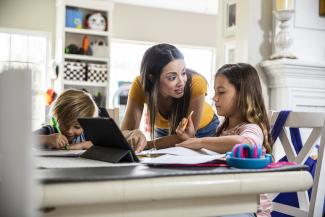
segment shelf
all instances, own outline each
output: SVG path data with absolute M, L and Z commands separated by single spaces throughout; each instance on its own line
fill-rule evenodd
M 81 86 L 85 86 L 100 87 L 104 87 L 106 88 L 108 84 L 105 82 L 96 82 L 80 81 L 69 80 L 65 80 L 63 81 L 64 85 L 66 85 Z
M 88 35 L 105 36 L 105 37 L 109 35 L 109 32 L 107 31 L 100 31 L 88 29 L 81 29 L 65 27 L 65 32 L 79 34 Z
M 73 61 L 88 64 L 105 64 L 107 67 L 107 78 L 109 78 L 111 56 L 110 56 L 112 25 L 112 18 L 114 6 L 114 2 L 103 0 L 54 0 L 56 7 L 56 24 L 57 22 L 56 31 L 56 60 L 60 66 L 59 69 L 59 79 L 54 83 L 56 92 L 60 93 L 68 88 L 82 89 L 83 88 L 87 89 L 90 93 L 94 95 L 98 92 L 102 93 L 104 106 L 108 107 L 109 87 L 109 82 L 107 81 L 102 82 L 90 81 L 68 80 L 64 79 L 65 68 L 64 65 L 68 62 Z M 97 41 L 103 41 L 107 47 L 107 52 L 102 54 L 104 56 L 90 56 L 81 54 L 71 54 L 65 53 L 65 48 L 71 44 L 74 44 L 81 49 L 84 35 L 89 37 L 89 43 Z M 94 29 L 88 29 L 85 25 L 80 28 L 71 28 L 66 25 L 68 19 L 79 19 L 82 26 L 85 20 L 85 15 L 94 13 L 95 12 L 99 12 L 106 17 L 106 20 L 108 29 L 103 31 Z M 76 8 L 79 12 L 74 13 L 74 11 L 68 13 L 68 7 Z M 94 54 L 98 54 L 95 51 Z
M 108 57 L 104 58 L 106 57 L 96 57 L 84 55 L 70 54 L 65 54 L 64 57 L 66 59 L 80 60 L 91 61 L 103 62 L 107 63 L 108 61 Z

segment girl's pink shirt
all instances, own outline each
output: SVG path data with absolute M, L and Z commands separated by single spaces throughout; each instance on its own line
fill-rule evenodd
M 249 123 L 240 123 L 240 124 L 233 128 L 229 129 L 223 131 L 220 136 L 239 135 L 243 137 L 247 140 L 252 144 L 258 144 L 262 145 L 263 143 L 264 138 L 263 133 L 261 129 L 257 124 Z M 271 216 L 272 208 L 272 203 L 270 199 L 268 198 L 267 194 L 261 194 L 260 197 L 260 202 L 258 206 L 257 216 L 260 217 L 269 217 Z M 263 154 L 264 152 L 265 154 L 266 150 L 263 146 Z

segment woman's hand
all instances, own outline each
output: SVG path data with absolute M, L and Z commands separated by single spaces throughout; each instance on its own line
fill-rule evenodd
M 200 138 L 190 138 L 185 141 L 181 143 L 174 145 L 177 147 L 184 147 L 196 150 L 198 150 L 202 148 L 203 148 L 202 143 L 202 139 Z
M 62 149 L 68 144 L 69 144 L 68 140 L 64 135 L 57 133 L 55 134 L 54 134 L 43 136 L 41 138 L 41 143 L 44 144 L 48 145 L 51 148 L 58 149 Z
M 88 149 L 93 145 L 91 141 L 87 141 L 83 142 L 75 144 L 71 144 L 68 146 L 69 150 L 79 150 Z
M 136 153 L 141 152 L 146 147 L 147 143 L 147 141 L 145 135 L 138 129 L 134 130 L 126 130 L 122 131 L 123 134 L 130 146 L 134 149 Z
M 192 115 L 193 113 L 192 111 L 188 117 L 189 118 L 183 118 L 181 122 L 179 124 L 176 130 L 176 133 L 180 139 L 181 138 L 184 141 L 190 138 L 191 138 L 195 137 L 195 133 L 196 133 L 192 119 Z

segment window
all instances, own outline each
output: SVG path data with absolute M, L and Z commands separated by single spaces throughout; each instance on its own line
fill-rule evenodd
M 154 43 L 147 42 L 143 42 L 119 40 L 113 40 L 111 43 L 111 62 L 109 92 L 109 107 L 119 107 L 120 114 L 119 120 L 123 120 L 123 116 L 125 113 L 125 105 L 119 105 L 118 101 L 126 97 L 122 97 L 130 86 L 131 82 L 140 74 L 140 66 L 143 55 L 148 48 L 154 45 Z M 213 77 L 215 69 L 215 49 L 210 47 L 206 48 L 190 46 L 174 45 L 184 54 L 186 67 L 195 70 L 204 76 L 208 83 L 208 92 L 207 101 L 211 103 L 213 87 Z M 146 133 L 147 138 L 149 139 L 148 129 L 145 126 L 145 119 L 147 118 L 142 117 L 140 125 L 140 129 Z M 146 112 L 142 113 L 144 117 Z
M 109 97 L 110 107 L 117 106 L 116 93 L 118 91 L 119 85 L 132 82 L 136 76 L 140 74 L 140 68 L 141 60 L 145 51 L 150 47 L 154 45 L 154 43 L 146 42 L 127 41 L 117 40 L 113 40 L 111 44 L 111 63 L 109 93 Z M 215 71 L 215 48 L 205 47 L 188 46 L 180 45 L 175 45 L 184 55 L 187 68 L 190 68 L 198 72 L 203 75 L 206 79 L 208 83 L 208 95 L 207 100 L 211 99 L 213 95 L 211 95 L 213 90 L 213 78 Z
M 42 33 L 31 31 L 30 32 L 8 29 L 0 29 L 0 72 L 14 68 L 28 68 L 32 73 L 32 94 L 33 92 L 32 101 L 32 129 L 39 128 L 45 121 L 46 105 L 44 93 L 48 83 L 47 71 L 49 50 L 49 35 L 46 33 Z
M 214 81 L 215 67 L 215 49 L 213 48 L 190 47 L 184 46 L 177 46 L 184 55 L 185 61 L 187 68 L 191 68 L 199 73 L 204 76 L 207 81 L 208 85 L 208 94 L 206 98 L 209 103 L 213 96 Z

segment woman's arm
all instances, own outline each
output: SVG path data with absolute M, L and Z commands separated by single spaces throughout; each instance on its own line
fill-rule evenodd
M 190 114 L 192 114 L 190 118 L 189 116 L 187 122 L 187 127 L 185 124 L 185 129 L 182 122 L 183 122 L 184 118 L 183 119 L 179 124 L 176 130 L 176 133 L 180 139 L 184 141 L 190 138 L 196 137 L 195 136 L 196 132 L 199 126 L 205 101 L 205 100 L 204 96 L 199 96 L 197 97 L 191 101 L 189 111 L 191 111 Z M 200 112 L 197 114 L 193 117 L 193 114 L 196 112 Z
M 129 99 L 128 100 L 125 115 L 122 122 L 121 127 L 121 129 L 122 131 L 127 130 L 131 130 L 138 129 L 139 127 L 143 111 L 143 104 L 141 105 L 133 100 Z
M 198 129 L 199 125 L 201 119 L 204 106 L 205 102 L 205 96 L 203 95 L 199 96 L 198 96 L 190 100 L 189 108 L 188 110 L 188 114 L 186 115 L 189 115 L 192 110 L 193 112 L 192 119 L 195 131 Z
M 147 148 L 155 148 L 159 149 L 171 147 L 175 146 L 175 144 L 179 143 L 187 139 L 189 137 L 184 137 L 180 135 L 175 134 L 175 135 L 166 136 L 155 140 L 156 141 L 149 141 L 147 145 Z M 198 127 L 200 122 L 201 117 L 201 113 L 202 113 L 205 101 L 205 97 L 203 96 L 199 96 L 190 100 L 190 106 L 189 104 L 188 115 L 193 110 L 192 121 L 195 131 L 194 134 Z
M 174 145 L 183 141 L 183 140 L 175 134 L 176 135 L 173 135 L 162 137 L 158 139 L 156 139 L 152 141 L 148 141 L 147 144 L 146 149 L 150 149 L 154 148 L 161 149 L 176 146 Z
M 129 99 L 128 99 L 126 111 L 121 126 L 121 130 L 124 136 L 133 149 L 137 152 L 141 151 L 147 146 L 147 142 L 144 134 L 138 129 L 139 127 L 143 111 L 143 104 L 141 105 L 133 100 Z

